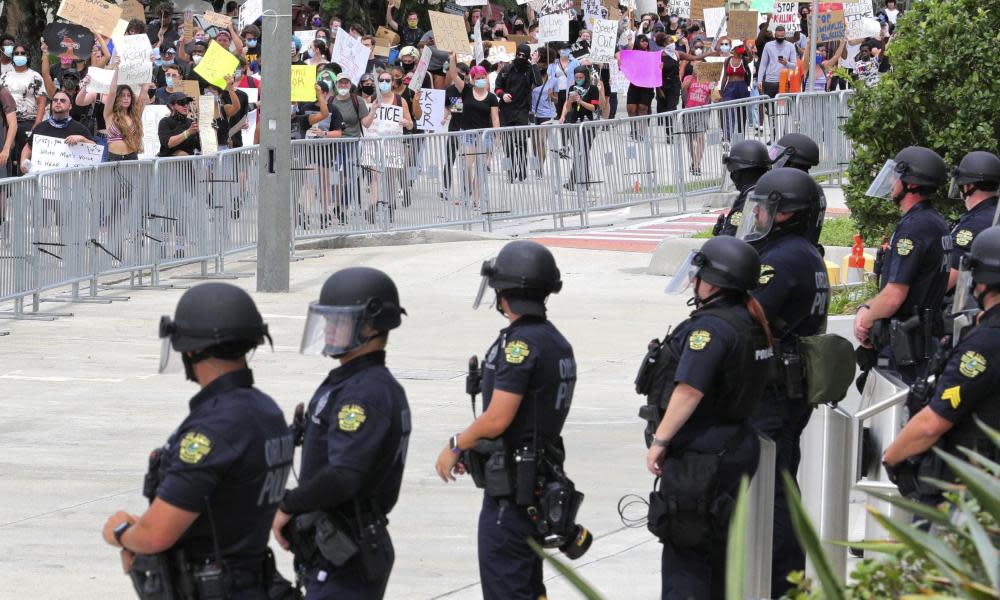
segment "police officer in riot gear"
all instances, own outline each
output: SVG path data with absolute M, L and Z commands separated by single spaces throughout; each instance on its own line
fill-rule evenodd
M 526 542 L 530 537 L 546 547 L 557 547 L 573 559 L 584 554 L 592 541 L 588 531 L 574 522 L 582 497 L 562 470 L 565 454 L 560 433 L 571 406 L 576 378 L 576 365 L 571 345 L 547 318 L 546 301 L 550 294 L 559 292 L 563 285 L 554 257 L 548 249 L 530 240 L 508 242 L 494 259 L 482 265 L 483 282 L 473 307 L 478 306 L 487 286 L 495 291 L 496 309 L 510 321 L 487 352 L 482 371 L 483 413 L 463 431 L 454 435 L 437 458 L 436 471 L 445 482 L 456 479 L 454 475 L 470 471 L 477 485 L 485 489 L 478 530 L 478 555 L 483 592 L 485 600 L 535 600 L 545 596 L 541 560 Z
M 724 594 L 726 541 L 732 505 L 742 475 L 751 476 L 757 469 L 760 442 L 749 421 L 763 395 L 773 355 L 771 336 L 763 309 L 750 293 L 758 284 L 760 261 L 757 252 L 747 243 L 732 237 L 720 236 L 707 240 L 700 251 L 694 253 L 669 284 L 667 292 L 678 292 L 691 284 L 695 295 L 689 303 L 695 307 L 689 319 L 678 325 L 663 344 L 653 344 L 637 379 L 637 391 L 647 396 L 647 408 L 640 414 L 654 422 L 647 458 L 647 469 L 659 478 L 659 489 L 651 493 L 648 528 L 662 541 L 662 599 L 721 598 Z
M 798 169 L 808 173 L 811 168 L 817 166 L 820 161 L 820 153 L 818 145 L 809 137 L 800 133 L 790 133 L 785 135 L 769 148 L 769 153 L 772 160 L 772 168 L 788 167 Z
M 718 221 L 713 230 L 713 235 L 735 235 L 744 215 L 744 206 L 748 192 L 762 175 L 769 170 L 771 162 L 767 147 L 759 141 L 753 140 L 744 140 L 733 145 L 728 155 L 723 157 L 723 161 L 736 188 L 739 193 L 727 213 L 720 215 Z
M 854 336 L 861 345 L 878 353 L 877 363 L 897 371 L 903 382 L 912 385 L 926 370 L 928 358 L 935 351 L 930 342 L 940 332 L 941 306 L 947 288 L 951 239 L 947 224 L 931 204 L 931 197 L 946 182 L 947 168 L 941 157 L 934 151 L 923 147 L 913 146 L 902 149 L 893 159 L 888 160 L 865 194 L 870 196 L 890 198 L 903 214 L 884 252 L 876 263 L 881 291 L 858 310 L 854 324 Z
M 974 151 L 965 155 L 958 166 L 952 169 L 952 188 L 951 197 L 963 199 L 966 211 L 951 231 L 952 243 L 951 266 L 948 284 L 949 291 L 953 290 L 956 282 L 961 261 L 967 254 L 975 237 L 982 231 L 993 225 L 997 214 L 998 200 L 998 188 L 1000 188 L 1000 159 L 993 153 L 982 151 Z
M 183 293 L 173 319 L 162 317 L 159 331 L 164 343 L 160 366 L 162 373 L 174 359 L 182 363 L 187 377 L 202 388 L 189 402 L 190 412 L 161 449 L 152 453 L 144 488 L 151 507 L 139 518 L 120 511 L 109 518 L 104 528 L 104 540 L 121 549 L 139 598 L 189 598 L 192 592 L 201 600 L 223 599 L 252 600 L 267 599 L 267 589 L 277 577 L 267 544 L 270 525 L 292 466 L 293 443 L 281 410 L 271 398 L 255 388 L 245 356 L 270 336 L 252 298 L 243 290 L 227 283 L 203 283 Z
M 403 310 L 395 284 L 385 273 L 368 267 L 353 267 L 337 271 L 325 281 L 318 300 L 310 305 L 300 353 L 328 356 L 339 361 L 314 394 L 300 423 L 302 451 L 299 486 L 285 493 L 273 522 L 273 531 L 280 544 L 295 553 L 296 569 L 310 599 L 382 599 L 394 560 L 393 547 L 387 529 L 387 515 L 398 501 L 412 420 L 404 391 L 386 367 L 386 348 L 389 332 L 400 326 Z
M 825 333 L 830 291 L 825 264 L 815 246 L 813 236 L 818 237 L 826 204 L 822 190 L 809 175 L 798 169 L 784 167 L 771 170 L 759 180 L 748 201 L 746 215 L 737 237 L 750 243 L 759 251 L 762 264 L 758 286 L 751 294 L 763 307 L 775 339 L 775 348 L 781 367 L 753 419 L 754 425 L 776 442 L 776 474 L 786 470 L 794 479 L 800 462 L 800 437 L 811 415 L 812 407 L 806 401 L 801 358 L 798 351 L 798 338 Z M 776 477 L 771 597 L 780 597 L 791 587 L 786 578 L 790 572 L 805 569 L 805 556 L 796 539 L 783 486 Z
M 994 461 L 998 459 L 996 449 L 976 423 L 977 418 L 992 428 L 1000 428 L 1000 405 L 997 401 L 997 390 L 1000 385 L 1000 227 L 994 226 L 981 232 L 972 243 L 970 252 L 963 261 L 956 291 L 955 311 L 966 309 L 966 300 L 982 309 L 977 325 L 956 343 L 936 381 L 928 404 L 913 416 L 883 455 L 883 464 L 903 495 L 920 498 L 935 490 L 927 490 L 919 477 L 931 477 L 941 480 L 953 480 L 950 471 L 936 455 L 927 451 L 934 446 L 960 457 L 959 448 L 966 448 L 979 452 Z

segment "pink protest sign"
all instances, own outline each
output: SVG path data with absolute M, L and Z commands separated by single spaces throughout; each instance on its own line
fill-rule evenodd
M 663 80 L 660 53 L 634 50 L 623 50 L 620 54 L 621 71 L 629 82 L 639 87 L 654 88 L 663 85 Z

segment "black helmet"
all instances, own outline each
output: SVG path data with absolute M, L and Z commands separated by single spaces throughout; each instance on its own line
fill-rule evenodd
M 397 288 L 391 278 L 381 271 L 367 267 L 351 267 L 336 272 L 328 278 L 321 289 L 319 301 L 310 305 L 300 351 L 304 354 L 318 354 L 338 358 L 360 347 L 373 338 L 401 326 L 401 314 L 407 314 L 400 304 Z M 376 333 L 366 335 L 366 325 Z
M 692 266 L 696 268 L 695 277 L 723 289 L 748 291 L 757 287 L 761 268 L 760 259 L 756 250 L 746 242 L 729 236 L 717 236 L 706 241 L 699 252 L 695 254 L 692 260 Z
M 960 185 L 975 184 L 991 184 L 995 186 L 1000 183 L 1000 159 L 995 154 L 984 151 L 974 151 L 965 155 L 958 166 L 952 169 L 951 174 L 956 184 Z
M 796 168 L 808 172 L 810 168 L 820 164 L 820 153 L 818 145 L 809 137 L 800 133 L 790 133 L 785 135 L 775 144 L 771 147 L 770 152 L 774 168 L 787 167 Z
M 766 170 L 770 168 L 771 162 L 767 147 L 761 142 L 754 140 L 745 140 L 736 143 L 731 148 L 729 154 L 723 157 L 723 162 L 727 169 L 730 173 L 747 169 L 757 169 Z
M 918 146 L 910 146 L 900 151 L 894 158 L 899 178 L 904 183 L 918 186 L 938 188 L 945 183 L 948 172 L 947 165 L 938 153 L 930 149 Z
M 741 239 L 751 243 L 763 239 L 773 231 L 789 231 L 804 234 L 812 243 L 817 243 L 825 214 L 826 206 L 825 196 L 821 188 L 806 172 L 791 167 L 783 167 L 769 171 L 758 180 L 755 187 L 749 195 L 744 212 L 744 218 L 736 235 Z M 796 217 L 778 224 L 775 217 L 778 213 L 796 213 Z
M 261 344 L 265 338 L 270 341 L 268 329 L 252 298 L 243 289 L 227 283 L 212 282 L 198 285 L 186 291 L 178 302 L 173 320 L 168 315 L 161 318 L 159 334 L 161 338 L 168 338 L 174 350 L 181 353 L 194 352 L 211 354 L 211 349 L 221 346 L 230 346 L 234 354 L 243 354 Z
M 968 262 L 973 281 L 978 284 L 995 285 L 1000 284 L 1000 226 L 993 226 L 979 233 L 975 238 L 971 246 Z
M 545 316 L 545 298 L 552 293 L 558 293 L 562 287 L 561 276 L 553 255 L 547 248 L 535 242 L 527 240 L 515 240 L 505 245 L 494 259 L 484 262 L 481 268 L 483 282 L 473 308 L 478 307 L 486 286 L 493 288 L 499 296 L 507 297 L 511 308 L 516 314 Z

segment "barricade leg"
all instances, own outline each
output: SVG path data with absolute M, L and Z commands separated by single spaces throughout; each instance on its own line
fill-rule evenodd
M 757 470 L 750 482 L 749 491 L 747 534 L 744 555 L 744 596 L 750 598 L 770 598 L 771 580 L 772 540 L 774 505 L 776 445 L 768 436 L 760 435 L 760 457 Z

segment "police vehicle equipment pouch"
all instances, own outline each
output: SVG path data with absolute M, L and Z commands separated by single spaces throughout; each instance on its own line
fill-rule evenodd
M 316 520 L 315 529 L 315 544 L 320 554 L 335 567 L 343 566 L 347 561 L 358 553 L 358 545 L 352 540 L 345 527 L 339 525 L 328 515 L 324 513 Z
M 173 600 L 175 596 L 175 587 L 169 557 L 164 553 L 152 555 L 135 554 L 129 574 L 139 600 Z
M 845 397 L 855 375 L 856 354 L 852 343 L 843 337 L 833 334 L 817 335 L 798 338 L 798 350 L 801 357 L 806 402 L 812 406 L 827 404 L 835 406 Z
M 654 489 L 650 494 L 647 528 L 664 543 L 668 542 L 676 548 L 695 548 L 709 540 L 713 525 L 710 510 L 717 485 L 717 475 L 721 459 L 720 455 L 686 452 L 678 456 L 668 456 L 664 461 L 658 490 Z

